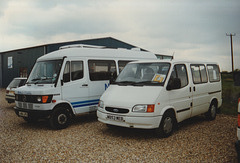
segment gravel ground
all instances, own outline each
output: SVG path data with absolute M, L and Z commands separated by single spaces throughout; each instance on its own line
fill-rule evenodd
M 199 116 L 185 121 L 179 124 L 179 128 L 170 138 L 157 138 L 152 130 L 145 130 L 121 128 L 116 127 L 112 129 L 107 128 L 105 124 L 98 122 L 95 114 L 86 114 L 77 117 L 67 129 L 61 130 L 51 130 L 47 121 L 42 121 L 32 124 L 26 123 L 23 119 L 16 116 L 13 108 L 15 104 L 7 104 L 5 100 L 5 90 L 0 88 L 0 162 L 54 162 L 144 162 L 237 162 L 237 155 L 235 151 L 234 144 L 237 139 L 236 135 L 237 117 L 222 115 L 218 115 L 215 121 L 206 121 L 205 116 Z

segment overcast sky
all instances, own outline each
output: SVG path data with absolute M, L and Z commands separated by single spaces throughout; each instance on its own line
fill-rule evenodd
M 231 71 L 230 38 L 225 33 L 237 33 L 233 38 L 235 68 L 240 69 L 240 0 L 140 0 L 52 0 L 48 1 L 38 0 L 0 0 L 0 52 L 51 43 L 106 37 L 112 37 L 159 54 L 172 55 L 177 59 L 215 61 L 219 63 L 222 71 Z

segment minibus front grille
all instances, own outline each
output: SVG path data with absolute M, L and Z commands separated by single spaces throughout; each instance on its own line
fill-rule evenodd
M 105 110 L 109 112 L 118 113 L 127 113 L 130 111 L 127 109 L 118 108 L 110 107 L 105 107 Z
M 35 103 L 42 103 L 42 101 L 38 101 L 37 98 L 39 97 L 43 97 L 39 95 L 23 95 L 15 94 L 15 100 L 19 102 Z M 47 99 L 46 103 L 50 103 L 52 99 L 53 95 L 48 95 L 48 99 Z

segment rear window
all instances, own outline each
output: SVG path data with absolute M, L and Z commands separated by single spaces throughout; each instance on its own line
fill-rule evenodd
M 210 82 L 216 82 L 220 81 L 220 73 L 219 66 L 217 65 L 212 64 L 208 64 L 207 66 L 209 79 Z
M 26 80 L 24 79 L 13 79 L 11 83 L 10 83 L 8 87 L 12 88 L 16 88 L 24 85 Z

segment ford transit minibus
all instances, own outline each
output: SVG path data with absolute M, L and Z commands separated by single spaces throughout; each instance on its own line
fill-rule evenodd
M 96 111 L 100 96 L 108 88 L 110 79 L 118 74 L 128 62 L 137 60 L 150 59 L 157 59 L 153 53 L 141 51 L 136 49 L 131 50 L 123 49 L 113 49 L 87 45 L 73 45 L 62 47 L 58 50 L 38 58 L 27 80 L 26 85 L 20 88 L 15 91 L 16 99 L 16 104 L 15 111 L 18 116 L 23 117 L 27 122 L 36 121 L 40 118 L 46 118 L 50 120 L 50 123 L 53 128 L 58 129 L 66 128 L 68 126 L 70 118 L 78 114 Z
M 155 61 L 138 61 L 129 63 L 123 70 L 117 78 L 115 82 L 108 88 L 100 98 L 98 110 L 97 112 L 98 120 L 110 126 L 112 125 L 132 128 L 155 129 L 156 133 L 165 137 L 170 136 L 171 135 L 176 124 L 188 118 L 205 113 L 210 120 L 215 119 L 217 110 L 222 104 L 222 99 L 221 95 L 222 91 L 221 82 L 221 77 L 219 67 L 216 63 L 195 62 L 177 61 L 164 61 L 157 60 Z

